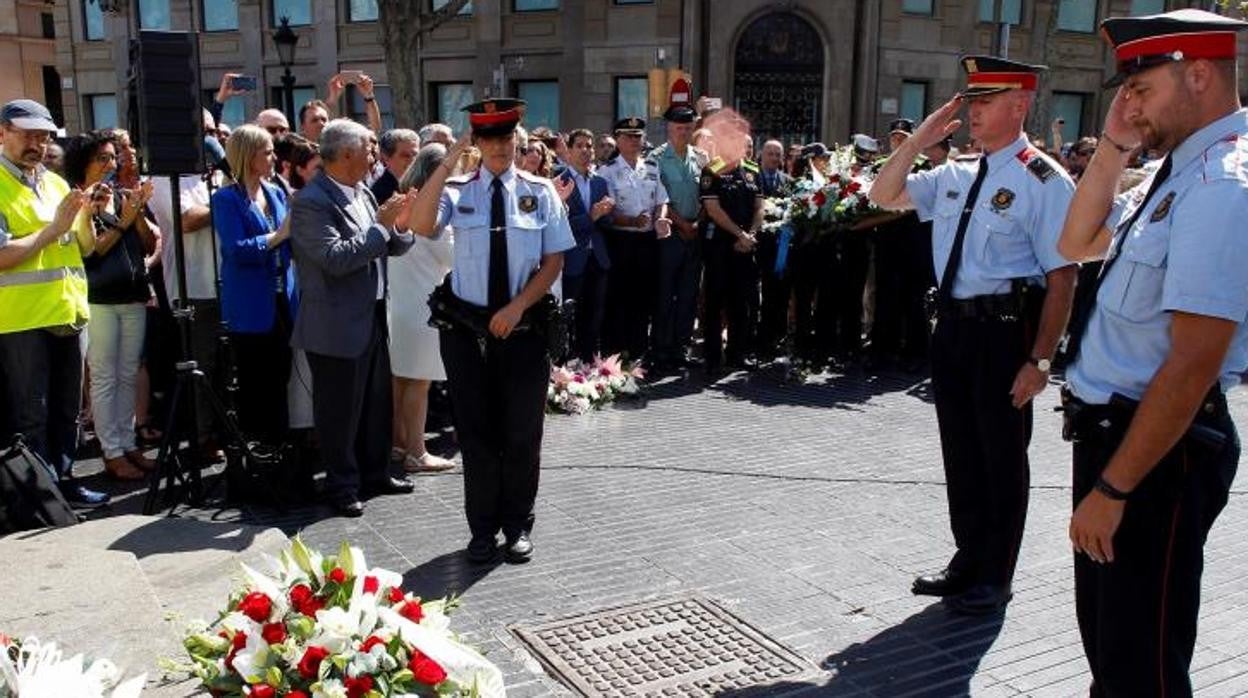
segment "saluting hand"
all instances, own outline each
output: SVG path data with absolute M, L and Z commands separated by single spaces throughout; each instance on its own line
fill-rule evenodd
M 1139 147 L 1142 139 L 1139 131 L 1130 121 L 1127 115 L 1133 108 L 1130 104 L 1130 93 L 1124 86 L 1120 86 L 1117 91 L 1106 116 L 1104 127 L 1104 133 L 1113 142 L 1120 146 L 1134 149 Z
M 959 119 L 955 118 L 964 101 L 964 97 L 959 93 L 932 113 L 918 126 L 910 137 L 922 148 L 926 148 L 936 144 L 959 129 L 963 122 Z
M 489 325 L 489 330 L 491 334 L 498 338 L 503 339 L 507 338 L 519 323 L 522 316 L 523 312 L 514 302 L 508 304 L 495 313 L 491 319 Z

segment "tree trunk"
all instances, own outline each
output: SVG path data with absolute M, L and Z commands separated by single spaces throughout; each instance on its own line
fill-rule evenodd
M 422 13 L 421 8 L 425 3 L 412 0 L 377 0 L 380 34 L 393 101 L 393 112 L 397 126 L 417 129 L 428 121 L 424 90 L 423 69 L 421 58 L 423 39 L 444 22 L 454 17 L 471 0 L 450 0 L 442 7 L 431 13 Z

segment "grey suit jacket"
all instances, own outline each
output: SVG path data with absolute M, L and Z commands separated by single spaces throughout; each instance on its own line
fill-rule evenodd
M 403 255 L 413 246 L 414 238 L 411 232 L 395 232 L 387 243 L 383 227 L 375 222 L 377 204 L 366 188 L 362 189 L 368 198 L 370 214 L 367 220 L 357 220 L 343 191 L 322 171 L 293 197 L 291 208 L 291 236 L 300 298 L 291 340 L 292 346 L 319 354 L 342 358 L 358 358 L 366 349 L 376 321 L 377 266 L 371 262 L 381 257 L 383 274 L 387 255 Z

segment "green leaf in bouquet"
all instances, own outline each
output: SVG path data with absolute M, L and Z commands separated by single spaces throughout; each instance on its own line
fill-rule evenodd
M 281 686 L 284 678 L 283 672 L 276 666 L 271 666 L 267 669 L 265 679 L 268 684 L 276 688 Z
M 315 619 L 300 615 L 287 621 L 287 631 L 301 641 L 309 639 L 315 632 Z
M 414 675 L 410 669 L 404 668 L 390 676 L 391 686 L 395 688 L 400 688 L 409 689 L 410 685 L 415 683 Z
M 349 580 L 355 576 L 353 555 L 349 543 L 344 540 L 341 545 L 338 553 L 337 566 L 342 568 L 346 574 Z
M 302 541 L 301 536 L 295 536 L 291 544 L 290 553 L 297 567 L 311 577 L 314 577 L 315 571 L 313 567 L 310 554 L 307 548 Z

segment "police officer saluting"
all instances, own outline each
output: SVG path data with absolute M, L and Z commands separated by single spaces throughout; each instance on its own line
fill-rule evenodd
M 1248 366 L 1248 286 L 1244 283 L 1248 254 L 1242 235 L 1248 214 L 1248 111 L 1239 106 L 1235 36 L 1245 23 L 1194 9 L 1154 16 L 1105 19 L 1101 32 L 1115 48 L 1118 71 L 1106 86 L 1119 85 L 1095 153 L 1078 185 L 1059 243 L 1059 251 L 1072 260 L 1106 259 L 1088 297 L 1094 304 L 1084 323 L 1072 321 L 1073 363 L 1067 372 L 1066 436 L 1073 439 L 1073 515 L 1069 533 L 1075 552 L 1075 583 L 1078 621 L 1093 679 L 1092 696 L 1191 696 L 1189 669 L 1195 643 L 1205 537 L 1227 500 L 1241 450 L 1223 393 Z M 1116 199 L 1114 193 L 1127 161 L 1137 148 L 1169 153 L 1149 179 Z
M 417 233 L 432 238 L 453 227 L 455 241 L 450 290 L 468 315 L 478 312 L 488 320 L 488 329 L 459 326 L 441 331 L 441 346 L 464 465 L 466 515 L 472 535 L 467 552 L 473 562 L 489 562 L 497 557 L 497 534 L 501 530 L 505 538 L 504 555 L 509 562 L 526 562 L 532 551 L 531 535 L 538 482 L 545 399 L 550 367 L 547 341 L 532 310 L 545 296 L 562 270 L 563 252 L 575 246 L 563 204 L 550 181 L 514 168 L 515 132 L 525 102 L 512 99 L 494 99 L 468 105 L 471 136 L 461 137 L 413 200 L 407 224 Z M 481 167 L 472 174 L 448 179 L 451 169 L 471 144 L 482 152 Z
M 933 387 L 945 467 L 951 526 L 958 550 L 944 571 L 915 579 L 913 593 L 941 596 L 954 611 L 973 614 L 997 611 L 1011 599 L 1010 585 L 1025 524 L 1029 483 L 1028 447 L 1032 423 L 1031 399 L 1045 388 L 1050 363 L 1068 317 L 1077 268 L 1057 253 L 1057 241 L 1074 186 L 1062 169 L 1028 142 L 1021 128 L 1034 97 L 1041 68 L 992 57 L 965 57 L 962 62 L 968 76 L 968 88 L 928 117 L 885 163 L 869 193 L 873 201 L 888 209 L 916 209 L 921 220 L 933 220 L 933 268 L 939 281 L 931 352 Z M 985 148 L 983 157 L 949 162 L 928 172 L 909 173 L 921 150 L 936 143 L 962 125 L 954 115 L 967 102 L 971 136 Z

